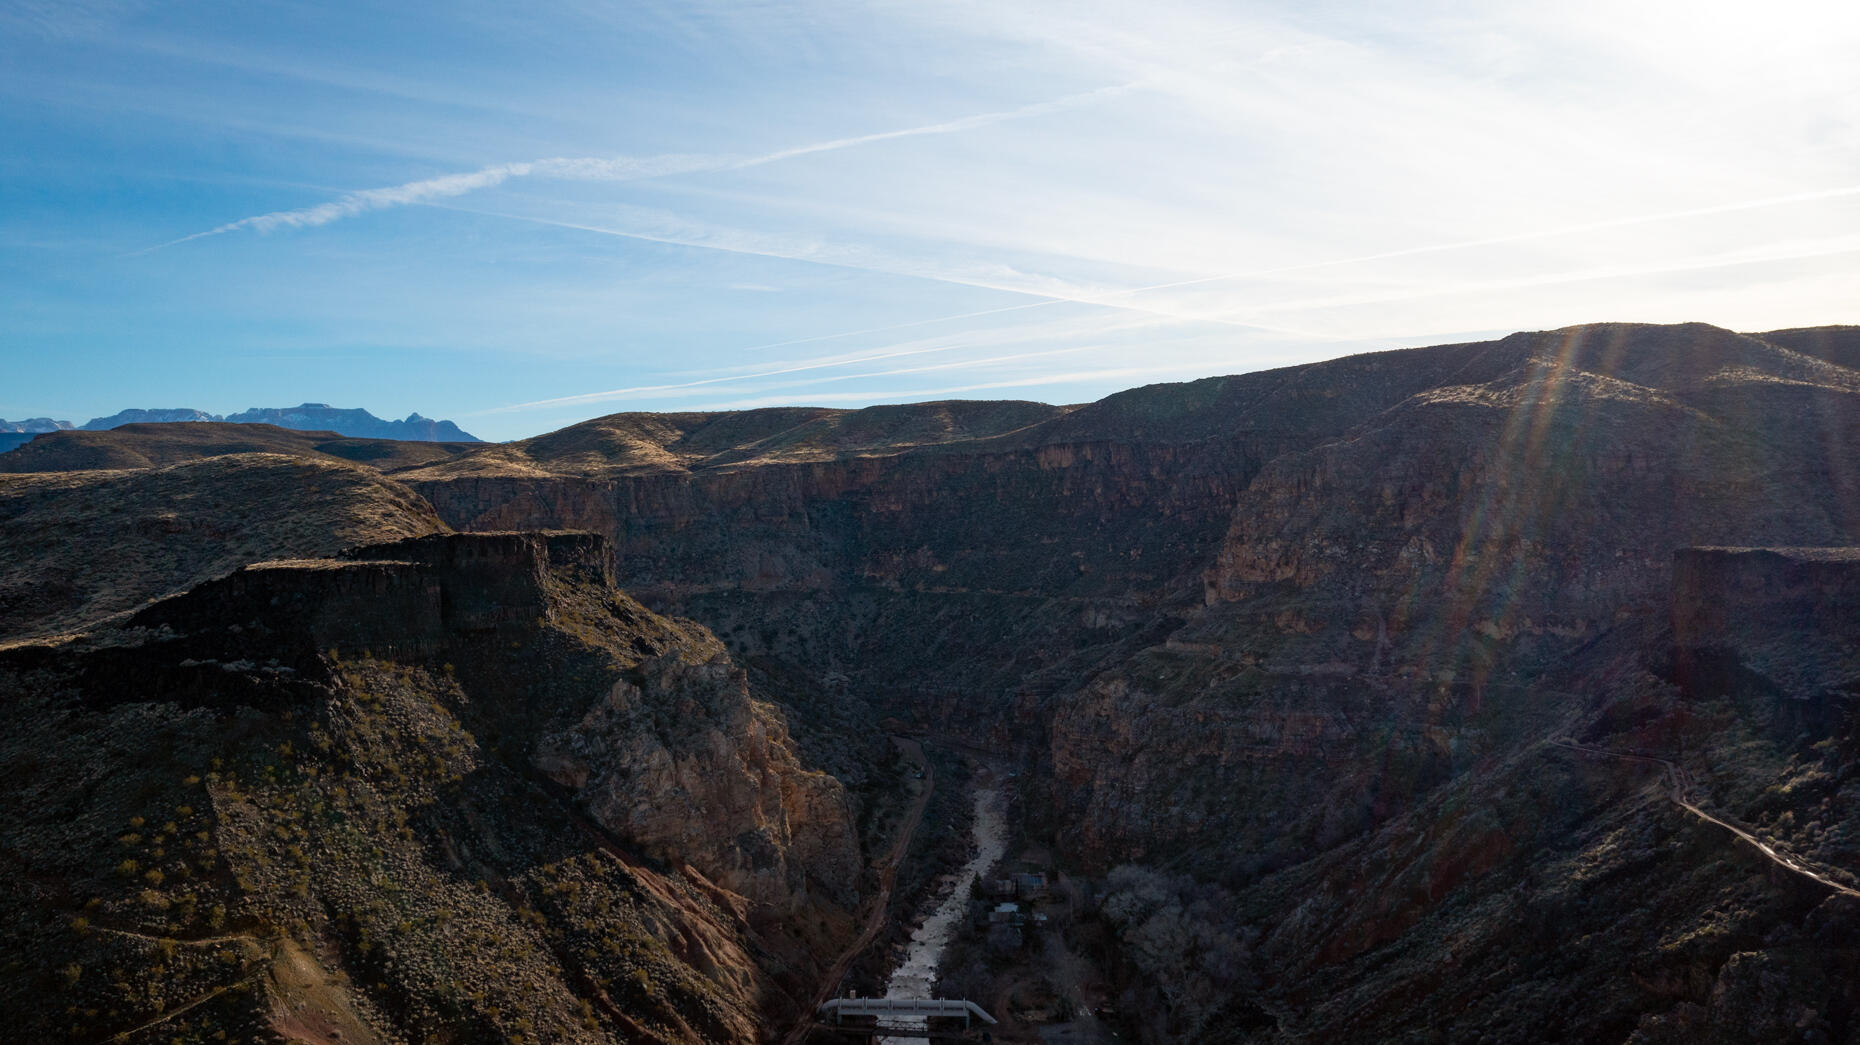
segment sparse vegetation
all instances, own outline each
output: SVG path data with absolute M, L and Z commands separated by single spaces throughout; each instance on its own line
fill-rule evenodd
M 3 916 L 26 929 L 21 955 L 63 956 L 43 966 L 70 1004 L 49 1010 L 26 1003 L 38 985 L 30 974 L 0 978 L 0 1004 L 16 1031 L 38 1040 L 99 1040 L 138 1026 L 188 1040 L 263 1040 L 286 990 L 336 991 L 355 1021 L 414 1040 L 466 1026 L 478 1037 L 539 1041 L 745 1041 L 754 1039 L 756 972 L 739 964 L 699 970 L 669 940 L 704 940 L 707 953 L 724 956 L 743 946 L 736 921 L 703 888 L 616 852 L 539 784 L 524 746 L 542 725 L 491 687 L 508 686 L 486 668 L 511 646 L 502 641 L 492 650 L 459 649 L 446 663 L 351 653 L 300 669 L 300 678 L 322 673 L 315 694 L 274 704 L 187 707 L 131 702 L 94 710 L 64 690 L 0 671 L 10 714 L 0 759 L 40 770 L 9 777 L 7 834 L 76 890 L 57 904 L 13 896 Z M 515 643 L 563 672 L 565 692 L 601 695 L 639 656 L 632 643 L 640 625 L 668 628 L 630 607 L 633 624 L 613 619 L 604 594 L 565 587 L 556 594 L 562 627 Z M 35 792 L 90 780 L 95 792 L 81 817 L 58 815 Z M 127 773 L 113 751 L 152 752 Z

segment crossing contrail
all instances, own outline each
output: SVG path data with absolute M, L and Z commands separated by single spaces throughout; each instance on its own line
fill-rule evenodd
M 534 177 L 595 181 L 628 181 L 682 174 L 746 169 L 794 158 L 902 138 L 956 133 L 1003 122 L 1040 116 L 1131 91 L 1141 85 L 1128 82 L 1009 109 L 914 127 L 840 138 L 753 155 L 667 154 L 642 157 L 558 157 L 485 166 L 477 170 L 412 181 L 398 185 L 355 191 L 316 206 L 253 215 L 127 254 L 134 257 L 199 239 L 245 230 L 263 233 L 279 229 L 321 226 L 364 213 L 458 196 L 497 186 L 512 179 Z

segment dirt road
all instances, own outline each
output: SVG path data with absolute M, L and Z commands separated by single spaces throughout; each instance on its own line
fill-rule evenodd
M 880 886 L 861 932 L 822 977 L 821 984 L 800 1021 L 782 1041 L 782 1045 L 799 1045 L 813 1028 L 811 1022 L 820 1005 L 829 999 L 853 962 L 884 928 L 889 920 L 889 908 L 898 868 L 920 823 L 934 788 L 934 771 L 916 740 L 894 736 L 894 741 L 908 760 L 921 772 L 924 785 L 904 817 L 893 845 L 878 865 Z
M 1684 768 L 1668 760 L 1654 756 L 1612 751 L 1578 743 L 1568 738 L 1556 738 L 1552 743 L 1571 750 L 1592 755 L 1646 763 L 1662 767 L 1669 786 L 1668 798 L 1694 816 L 1724 829 L 1755 848 L 1776 865 L 1814 881 L 1831 890 L 1851 896 L 1860 896 L 1860 891 L 1848 886 L 1833 878 L 1822 868 L 1798 856 L 1780 850 L 1758 838 L 1746 828 L 1702 810 L 1691 799 L 1692 779 Z

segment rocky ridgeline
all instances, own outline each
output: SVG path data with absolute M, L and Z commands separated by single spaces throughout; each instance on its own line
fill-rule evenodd
M 599 535 L 578 532 L 441 534 L 347 550 L 341 559 L 257 563 L 135 614 L 126 625 L 162 636 L 136 652 L 187 650 L 185 660 L 293 663 L 308 674 L 329 651 L 388 659 L 448 662 L 471 675 L 475 712 L 525 741 L 535 767 L 574 790 L 576 801 L 603 826 L 661 860 L 692 864 L 714 881 L 760 904 L 792 910 L 817 887 L 835 903 L 853 903 L 860 864 L 846 797 L 833 778 L 800 767 L 779 714 L 752 699 L 744 676 L 713 636 L 655 618 L 612 588 L 612 547 Z M 613 641 L 629 623 L 639 631 L 626 637 L 632 669 L 588 690 L 561 685 L 547 664 L 527 664 L 539 641 L 581 640 L 597 647 Z M 602 610 L 626 616 L 600 620 Z

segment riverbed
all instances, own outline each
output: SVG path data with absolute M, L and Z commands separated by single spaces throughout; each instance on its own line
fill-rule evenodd
M 913 933 L 904 959 L 888 978 L 884 997 L 902 999 L 931 999 L 943 954 L 967 913 L 973 883 L 1003 859 L 1007 840 L 1004 793 L 996 788 L 976 788 L 972 832 L 974 855 L 963 867 L 948 895 Z M 896 1029 L 924 1029 L 923 1018 L 899 1018 L 897 1022 L 885 1024 Z M 922 1038 L 879 1037 L 878 1041 L 887 1045 L 920 1045 Z

